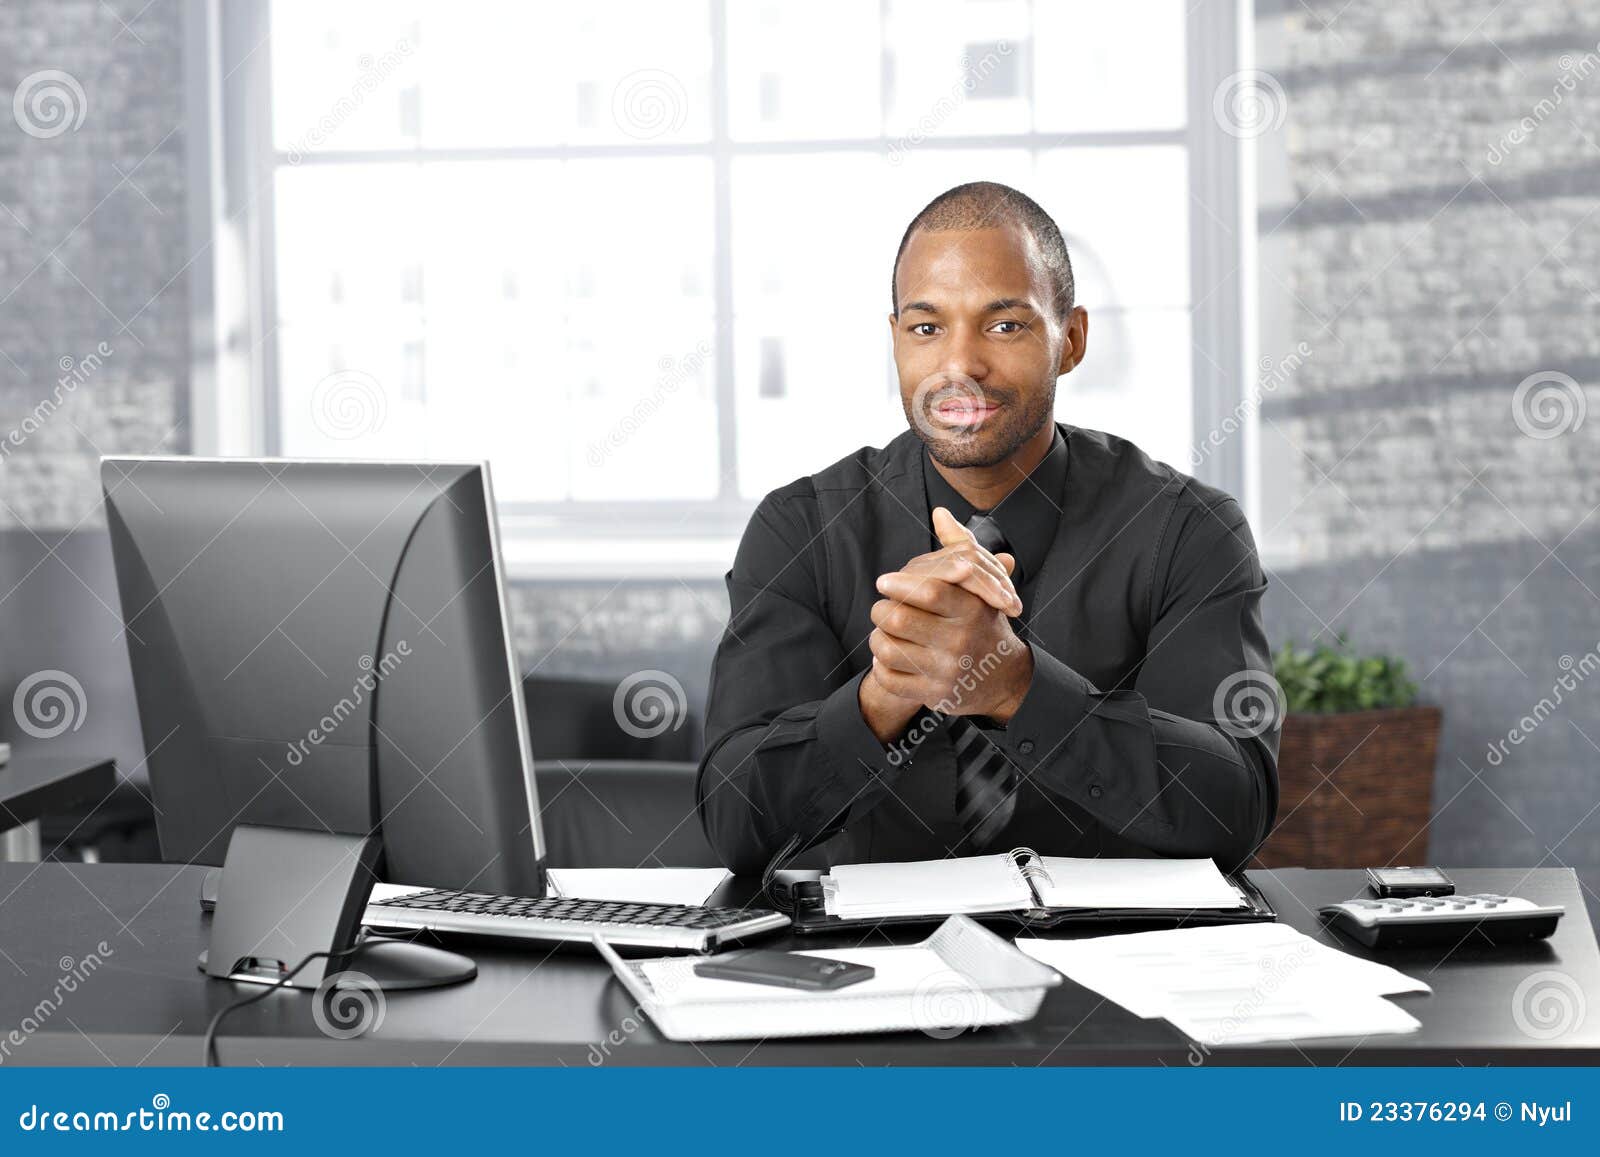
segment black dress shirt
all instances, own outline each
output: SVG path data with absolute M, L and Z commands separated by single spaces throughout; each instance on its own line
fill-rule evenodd
M 1023 613 L 1013 624 L 1033 654 L 1033 682 L 1007 726 L 989 732 L 1023 773 L 1016 810 L 993 850 L 1025 845 L 1045 854 L 1211 856 L 1227 869 L 1242 864 L 1267 834 L 1277 809 L 1277 720 L 1264 729 L 1218 718 L 1229 690 L 1248 672 L 1272 672 L 1259 606 L 1266 584 L 1244 514 L 1232 498 L 1147 457 L 1136 446 L 1112 435 L 1062 425 L 1046 460 L 992 511 L 1018 556 Z M 713 665 L 697 802 L 708 839 L 726 865 L 739 873 L 759 873 L 792 836 L 821 847 L 824 863 L 933 858 L 951 854 L 965 834 L 954 816 L 954 755 L 945 728 L 921 712 L 898 744 L 881 745 L 860 715 L 859 683 L 869 669 L 875 578 L 938 546 L 931 530 L 931 506 L 946 504 L 961 522 L 973 511 L 930 465 L 922 443 L 909 430 L 883 448 L 867 448 L 766 496 L 752 517 L 727 578 L 731 614 Z

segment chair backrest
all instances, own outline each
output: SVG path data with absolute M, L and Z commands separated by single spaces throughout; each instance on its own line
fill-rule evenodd
M 696 764 L 683 761 L 621 761 L 540 759 L 534 758 L 548 862 L 553 867 L 719 867 L 719 862 L 704 836 L 695 801 Z
M 640 707 L 616 704 L 620 682 L 529 675 L 523 681 L 534 759 L 638 761 L 647 760 L 688 761 L 698 759 L 699 725 L 688 705 L 672 695 L 650 698 L 648 708 L 666 714 L 633 720 L 627 713 Z

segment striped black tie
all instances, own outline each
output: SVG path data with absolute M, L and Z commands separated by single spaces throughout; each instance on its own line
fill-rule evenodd
M 986 848 L 1012 818 L 1016 805 L 1017 771 L 1004 754 L 977 725 L 965 716 L 951 716 L 947 727 L 955 752 L 956 780 L 955 799 L 957 819 L 966 833 L 964 848 L 976 851 Z M 987 516 L 976 513 L 966 524 L 983 547 L 993 554 L 1011 549 L 997 523 Z

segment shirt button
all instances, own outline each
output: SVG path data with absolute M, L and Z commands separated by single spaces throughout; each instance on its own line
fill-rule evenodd
M 1034 750 L 1034 742 L 1030 740 L 1022 740 L 1018 745 L 1019 752 L 1024 755 L 1030 755 Z
M 1104 792 L 1099 784 L 1090 785 L 1089 792 L 1090 797 L 1097 799 L 1101 797 Z

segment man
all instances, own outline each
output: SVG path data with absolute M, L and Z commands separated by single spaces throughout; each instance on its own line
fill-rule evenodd
M 732 614 L 715 659 L 697 798 L 707 837 L 729 868 L 745 874 L 829 838 L 829 862 L 934 858 L 1030 847 L 1046 855 L 1211 856 L 1228 869 L 1243 863 L 1267 834 L 1277 808 L 1278 703 L 1258 605 L 1266 585 L 1244 515 L 1231 497 L 1150 459 L 1127 440 L 1053 422 L 1056 381 L 1084 359 L 1089 319 L 1075 300 L 1070 260 L 1058 226 L 1035 202 L 1010 187 L 984 182 L 954 187 L 926 206 L 905 231 L 893 273 L 892 345 L 909 431 L 768 494 L 753 515 L 727 578 Z

